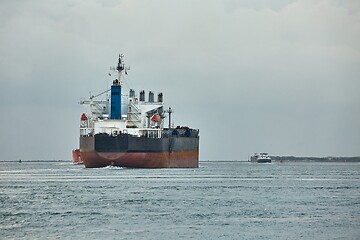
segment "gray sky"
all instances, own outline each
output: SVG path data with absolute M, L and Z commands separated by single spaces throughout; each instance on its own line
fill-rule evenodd
M 106 89 L 109 81 L 107 77 L 109 66 L 116 64 L 118 54 L 123 53 L 127 64 L 132 67 L 127 78 L 130 87 L 164 93 L 165 104 L 175 109 L 175 125 L 188 125 L 201 130 L 200 160 L 245 160 L 255 152 L 264 151 L 274 155 L 319 156 L 360 156 L 360 0 L 243 0 L 204 1 L 188 0 L 175 1 L 163 0 L 143 1 L 125 0 L 121 1 L 111 0 L 56 1 L 46 0 L 23 1 L 1 0 L 0 5 L 0 160 L 35 159 L 71 159 L 71 149 L 78 147 L 79 119 L 85 108 L 77 104 L 80 98 L 89 96 L 89 91 L 96 93 Z

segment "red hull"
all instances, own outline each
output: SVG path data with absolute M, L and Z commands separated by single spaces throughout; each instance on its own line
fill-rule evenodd
M 107 152 L 85 151 L 79 153 L 84 162 L 86 168 L 94 168 L 110 166 L 128 167 L 135 168 L 196 168 L 199 166 L 198 161 L 198 150 L 193 151 L 189 151 L 170 152 L 153 153 L 149 152 L 142 153 L 124 152 Z
M 80 150 L 78 149 L 76 149 L 72 151 L 72 162 L 75 164 L 82 164 L 84 163 L 82 159 L 80 154 Z

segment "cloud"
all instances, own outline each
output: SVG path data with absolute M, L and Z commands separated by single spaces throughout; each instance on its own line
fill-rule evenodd
M 256 10 L 270 9 L 274 11 L 279 11 L 288 5 L 296 1 L 294 0 L 274 0 L 270 1 L 264 0 L 255 0 L 257 1 L 251 0 L 244 0 L 240 1 L 234 0 L 224 0 L 223 2 L 225 11 L 229 13 L 230 13 L 240 8 L 246 8 Z
M 116 64 L 117 53 L 124 53 L 126 63 L 132 67 L 127 77 L 130 87 L 164 92 L 165 102 L 176 109 L 175 120 L 201 129 L 201 160 L 244 160 L 251 152 L 266 151 L 277 154 L 312 155 L 358 155 L 360 130 L 356 123 L 360 120 L 358 88 L 360 89 L 358 66 L 360 62 L 360 8 L 357 1 L 337 1 L 333 0 L 303 1 L 130 1 L 37 1 L 1 1 L 0 6 L 0 81 L 2 85 L 0 92 L 0 111 L 7 112 L 11 122 L 4 118 L 0 121 L 1 131 L 7 133 L 1 137 L 0 146 L 5 152 L 0 158 L 37 158 L 68 157 L 71 148 L 76 148 L 78 117 L 84 109 L 76 105 L 80 98 L 104 90 L 109 81 L 107 74 L 110 66 Z M 47 146 L 52 138 L 51 134 L 40 137 L 39 132 L 33 127 L 42 122 L 41 131 L 62 132 L 57 144 L 61 147 L 41 152 L 34 144 L 15 155 L 19 133 L 28 133 L 21 137 L 28 142 L 39 136 L 39 146 Z

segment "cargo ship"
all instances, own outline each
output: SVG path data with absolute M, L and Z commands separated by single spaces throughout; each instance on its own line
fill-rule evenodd
M 79 104 L 87 104 L 91 112 L 81 114 L 80 122 L 79 155 L 78 160 L 83 162 L 86 168 L 96 168 L 109 166 L 113 166 L 135 168 L 197 168 L 199 165 L 199 130 L 184 126 L 180 126 L 174 127 L 171 121 L 171 116 L 173 112 L 172 108 L 165 109 L 163 93 L 158 93 L 156 100 L 154 92 L 150 91 L 147 95 L 143 89 L 137 95 L 134 89 L 129 89 L 128 94 L 123 94 L 123 85 L 124 77 L 130 69 L 124 65 L 123 55 L 119 55 L 117 66 L 110 69 L 116 72 L 117 78 L 112 81 L 111 88 L 97 95 L 91 97 L 87 100 L 81 100 Z M 169 124 L 165 128 L 165 121 Z M 148 95 L 147 101 L 145 96 Z

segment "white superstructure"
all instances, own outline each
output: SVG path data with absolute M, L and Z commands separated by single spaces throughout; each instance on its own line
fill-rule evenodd
M 123 63 L 122 56 L 120 54 L 117 68 L 110 68 L 118 73 L 118 78 L 113 81 L 113 85 L 117 85 L 117 89 L 120 89 L 121 98 L 121 113 L 119 119 L 111 119 L 112 104 L 113 104 L 107 94 L 105 100 L 96 100 L 96 98 L 109 92 L 113 94 L 112 89 L 107 90 L 95 96 L 91 96 L 89 100 L 81 100 L 80 104 L 89 104 L 90 113 L 81 115 L 80 135 L 92 135 L 100 133 L 106 133 L 110 135 L 129 134 L 139 136 L 146 136 L 161 137 L 161 131 L 164 127 L 164 120 L 166 112 L 164 109 L 163 96 L 162 92 L 157 94 L 157 99 L 155 99 L 155 94 L 151 90 L 147 95 L 143 89 L 137 96 L 136 92 L 131 88 L 128 95 L 121 93 L 121 88 L 123 80 L 123 73 L 127 74 L 128 68 L 127 69 Z

